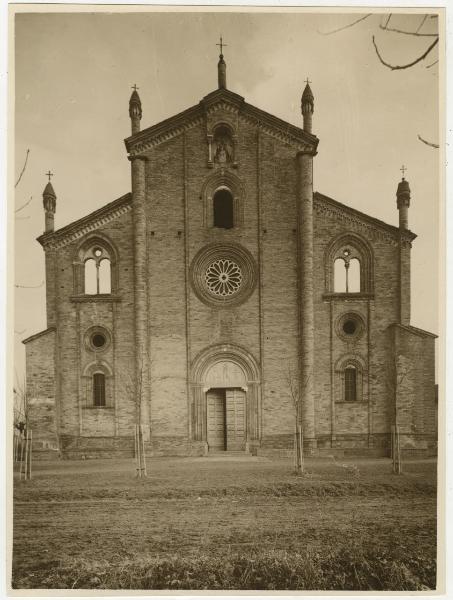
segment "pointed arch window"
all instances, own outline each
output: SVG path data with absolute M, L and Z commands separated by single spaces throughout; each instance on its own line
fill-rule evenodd
M 111 262 L 109 257 L 103 248 L 98 246 L 91 249 L 85 261 L 85 294 L 111 294 Z
M 106 361 L 97 359 L 86 366 L 83 372 L 82 378 L 85 400 L 84 407 L 88 409 L 93 408 L 113 408 L 113 374 L 112 370 Z
M 344 370 L 344 402 L 357 402 L 357 370 L 355 366 L 351 365 Z
M 368 374 L 365 360 L 360 356 L 356 354 L 348 356 L 344 356 L 337 361 L 335 368 L 335 388 L 334 392 L 335 402 L 342 403 L 361 403 L 367 401 L 368 393 Z
M 103 407 L 106 405 L 106 401 L 105 388 L 106 390 L 105 381 L 105 374 L 101 372 L 97 372 L 93 374 L 93 406 L 98 407 Z
M 368 243 L 357 235 L 352 233 L 343 235 L 332 242 L 327 249 L 325 257 L 326 287 L 326 292 L 330 294 L 371 294 L 373 291 L 373 267 L 372 252 Z
M 87 239 L 77 251 L 77 257 L 74 263 L 74 271 L 75 293 L 93 296 L 102 296 L 109 295 L 115 292 L 117 281 L 116 264 L 117 266 L 116 255 L 112 246 L 105 240 L 97 237 Z
M 213 198 L 213 209 L 214 227 L 226 229 L 230 229 L 234 227 L 234 203 L 233 196 L 229 190 L 225 188 L 223 188 L 216 191 Z
M 361 289 L 361 266 L 360 261 L 357 257 L 350 258 L 351 252 L 350 248 L 345 248 L 343 252 L 343 256 L 335 259 L 334 264 L 334 293 L 360 293 Z

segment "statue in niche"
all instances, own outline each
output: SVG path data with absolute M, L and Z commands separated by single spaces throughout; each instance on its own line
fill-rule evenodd
M 223 164 L 231 163 L 233 160 L 233 145 L 230 133 L 226 128 L 222 127 L 216 131 L 214 138 L 214 160 L 216 163 Z

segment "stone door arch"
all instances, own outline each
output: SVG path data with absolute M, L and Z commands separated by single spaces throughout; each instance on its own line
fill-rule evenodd
M 191 404 L 192 436 L 194 441 L 206 442 L 207 438 L 206 421 L 207 411 L 206 396 L 209 389 L 216 388 L 240 388 L 246 393 L 246 437 L 248 445 L 257 446 L 261 436 L 261 394 L 259 368 L 257 362 L 251 354 L 241 347 L 229 344 L 223 344 L 210 347 L 201 352 L 192 363 L 191 374 Z

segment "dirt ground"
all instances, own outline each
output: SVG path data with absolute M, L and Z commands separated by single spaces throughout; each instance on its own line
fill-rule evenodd
M 49 463 L 34 463 L 33 479 L 29 482 L 19 481 L 16 473 L 14 484 L 13 587 L 45 587 L 49 572 L 75 560 L 102 561 L 111 564 L 140 556 L 157 557 L 181 555 L 187 557 L 203 554 L 219 555 L 248 549 L 298 551 L 302 548 L 322 552 L 349 541 L 352 546 L 378 546 L 406 553 L 415 552 L 434 562 L 436 550 L 436 462 L 428 460 L 406 461 L 402 475 L 392 475 L 390 460 L 307 459 L 305 476 L 294 476 L 291 460 L 272 460 L 264 458 L 188 458 L 184 459 L 148 459 L 148 478 L 136 479 L 133 460 L 64 461 Z

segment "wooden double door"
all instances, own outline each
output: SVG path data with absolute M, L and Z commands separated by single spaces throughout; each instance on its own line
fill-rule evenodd
M 207 393 L 207 439 L 209 450 L 219 451 L 232 450 L 245 450 L 246 440 L 246 420 L 245 413 L 246 395 L 244 391 L 238 388 L 212 388 Z

